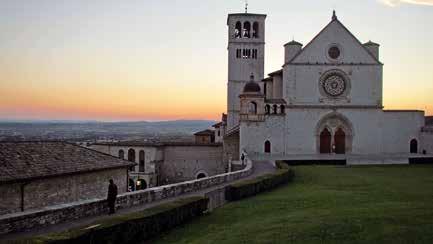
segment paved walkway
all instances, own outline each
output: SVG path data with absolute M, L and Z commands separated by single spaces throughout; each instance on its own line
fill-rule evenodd
M 27 232 L 15 233 L 7 234 L 0 237 L 0 243 L 4 241 L 13 240 L 19 238 L 25 238 L 34 236 L 41 235 L 53 232 L 59 232 L 74 228 L 83 227 L 89 225 L 89 226 L 95 221 L 107 219 L 112 217 L 121 215 L 140 211 L 165 203 L 177 200 L 178 199 L 195 196 L 203 196 L 207 193 L 225 186 L 232 184 L 234 182 L 231 182 L 212 187 L 196 192 L 186 194 L 175 197 L 169 198 L 162 200 L 153 202 L 148 204 L 135 206 L 130 208 L 119 209 L 114 215 L 103 215 L 93 216 L 89 217 L 49 226 L 38 228 L 33 229 Z M 241 180 L 254 178 L 261 175 L 273 172 L 276 170 L 271 163 L 271 161 L 254 161 L 253 173 L 248 177 L 241 179 Z

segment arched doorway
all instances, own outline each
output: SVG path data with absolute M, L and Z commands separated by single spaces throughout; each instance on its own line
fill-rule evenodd
M 334 137 L 335 149 L 335 153 L 338 154 L 345 154 L 346 142 L 345 144 L 346 139 L 346 135 L 342 128 L 338 128 L 338 129 L 335 133 Z
M 145 180 L 141 179 L 138 179 L 136 183 L 136 190 L 143 190 L 147 188 L 147 184 Z
M 270 141 L 266 141 L 264 145 L 264 152 L 267 153 L 271 153 L 271 145 Z
M 324 128 L 322 132 L 320 134 L 320 153 L 323 154 L 327 154 L 331 153 L 331 135 L 330 131 L 326 128 Z
M 418 143 L 416 139 L 412 139 L 410 142 L 410 153 L 418 153 Z
M 206 178 L 207 177 L 205 173 L 199 173 L 196 178 L 199 179 Z

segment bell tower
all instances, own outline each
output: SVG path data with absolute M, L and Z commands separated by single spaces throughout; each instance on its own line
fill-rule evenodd
M 227 131 L 239 125 L 240 115 L 240 101 L 239 97 L 242 93 L 243 88 L 249 81 L 251 74 L 258 80 L 262 80 L 264 76 L 265 37 L 265 23 L 266 15 L 260 14 L 247 13 L 247 8 L 245 13 L 239 13 L 229 14 L 227 19 L 228 31 L 228 71 L 227 116 Z

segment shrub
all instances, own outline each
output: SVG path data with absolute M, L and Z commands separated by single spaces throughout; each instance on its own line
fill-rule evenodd
M 284 161 L 280 160 L 277 160 L 275 163 L 277 168 L 280 169 L 288 169 L 290 168 L 288 164 Z
M 94 222 L 87 226 L 92 226 L 95 228 L 82 227 L 59 233 L 50 234 L 34 238 L 29 242 L 59 243 L 128 243 L 144 241 L 156 236 L 160 233 L 166 231 L 187 221 L 195 217 L 203 214 L 207 209 L 209 199 L 202 197 L 191 197 L 160 205 L 156 207 L 144 210 L 140 212 L 136 212 Z
M 226 187 L 226 199 L 230 201 L 234 201 L 238 200 L 255 195 L 262 192 L 275 188 L 280 185 L 285 184 L 292 181 L 294 177 L 294 173 L 293 169 L 281 169 L 274 173 L 265 175 L 249 180 L 245 180 L 238 183 L 235 183 Z

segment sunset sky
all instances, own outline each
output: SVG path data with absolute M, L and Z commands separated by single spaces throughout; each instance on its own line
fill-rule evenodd
M 228 13 L 243 12 L 244 4 L 242 0 L 127 0 L 0 0 L 0 119 L 105 120 L 109 121 L 132 120 L 211 119 L 217 120 L 226 109 L 227 62 L 227 33 L 226 18 Z M 363 43 L 370 40 L 381 44 L 380 57 L 384 65 L 384 104 L 386 109 L 417 109 L 426 110 L 426 114 L 433 115 L 433 0 L 304 0 L 249 0 L 249 12 L 267 14 L 265 72 L 269 73 L 282 67 L 284 53 L 283 44 L 293 38 L 306 45 L 330 20 L 334 8 L 339 18 Z

